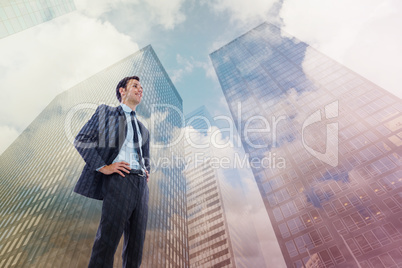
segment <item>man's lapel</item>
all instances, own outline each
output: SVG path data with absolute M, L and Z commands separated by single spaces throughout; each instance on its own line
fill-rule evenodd
M 118 126 L 117 133 L 118 138 L 117 151 L 119 152 L 125 140 L 127 133 L 127 124 L 126 117 L 123 110 L 121 106 L 119 105 L 117 108 Z
M 137 119 L 138 124 L 139 126 L 142 139 L 142 142 L 141 147 L 145 145 L 144 144 L 148 141 L 149 137 L 149 132 L 147 131 L 146 130 L 144 125 Z
M 113 161 L 117 156 L 125 140 L 125 138 L 127 134 L 127 125 L 126 118 L 123 111 L 121 106 L 120 105 L 110 114 L 109 123 L 110 121 L 109 128 L 110 126 L 109 133 L 112 135 L 113 132 L 114 142 L 114 144 L 110 146 L 110 150 L 114 150 L 111 156 L 111 161 Z

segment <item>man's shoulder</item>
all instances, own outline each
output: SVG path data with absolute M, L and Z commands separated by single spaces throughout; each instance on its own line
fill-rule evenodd
M 149 131 L 145 125 L 139 120 L 137 118 L 137 121 L 139 125 L 139 127 L 147 132 L 149 132 Z
M 102 111 L 102 113 L 111 114 L 117 114 L 115 113 L 119 112 L 119 107 L 121 106 L 111 106 L 104 104 L 102 104 L 98 106 L 96 110 L 97 113 L 101 113 Z

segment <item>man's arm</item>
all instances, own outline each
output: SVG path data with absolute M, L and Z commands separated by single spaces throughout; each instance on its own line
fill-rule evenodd
M 105 123 L 102 118 L 100 123 L 99 121 L 102 110 L 106 108 L 106 106 L 102 105 L 97 108 L 94 114 L 91 118 L 83 127 L 76 137 L 74 143 L 75 147 L 89 166 L 91 170 L 100 172 L 106 175 L 117 173 L 124 177 L 125 177 L 124 173 L 129 173 L 130 168 L 129 164 L 123 161 L 114 163 L 107 165 L 101 157 L 98 152 L 99 146 L 99 140 L 100 132 L 106 131 L 105 128 Z
M 146 144 L 146 146 L 144 146 L 144 148 L 146 152 L 144 155 L 146 155 L 146 158 L 144 160 L 146 171 L 145 170 L 146 174 L 147 182 L 149 181 L 150 165 L 150 157 L 149 150 L 150 152 L 149 143 L 149 139 Z
M 106 165 L 105 161 L 101 158 L 98 152 L 99 136 L 99 131 L 105 131 L 104 129 L 100 130 L 99 123 L 99 115 L 101 108 L 101 104 L 96 110 L 94 114 L 89 121 L 85 124 L 76 137 L 74 143 L 75 147 L 89 167 L 94 171 L 99 168 Z
M 147 173 L 150 173 L 151 169 L 150 164 L 150 145 L 149 132 L 147 129 L 147 139 L 143 147 L 143 151 L 144 161 L 145 167 L 147 171 Z
M 145 167 L 146 179 L 147 177 L 147 183 L 149 180 L 149 176 L 151 167 L 150 166 L 150 141 L 149 132 L 142 124 L 143 129 L 145 129 L 144 133 L 143 134 L 143 138 L 145 141 L 145 142 L 141 148 L 143 154 L 143 158 Z
M 98 170 L 100 172 L 106 175 L 111 175 L 109 174 L 117 173 L 121 175 L 122 177 L 126 177 L 125 176 L 123 172 L 128 173 L 126 174 L 130 173 L 131 168 L 130 167 L 129 163 L 122 161 L 120 162 L 116 162 L 109 165 L 104 166 Z

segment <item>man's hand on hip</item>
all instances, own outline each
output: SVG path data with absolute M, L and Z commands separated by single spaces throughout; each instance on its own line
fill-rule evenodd
M 123 177 L 125 177 L 126 176 L 122 173 L 124 172 L 128 174 L 128 172 L 129 174 L 131 169 L 129 164 L 126 162 L 122 161 L 120 162 L 116 162 L 109 165 L 107 165 L 101 168 L 99 171 L 100 172 L 106 175 L 111 175 L 109 174 L 117 173 L 121 175 Z

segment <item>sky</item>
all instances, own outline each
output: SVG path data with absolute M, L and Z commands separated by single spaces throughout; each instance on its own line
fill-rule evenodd
M 402 28 L 402 2 L 398 0 L 256 0 L 249 1 L 233 0 L 214 0 L 210 1 L 178 0 L 163 1 L 159 0 L 74 0 L 78 10 L 4 38 L 0 41 L 0 154 L 4 151 L 55 96 L 145 46 L 151 44 L 183 99 L 185 115 L 201 105 L 206 105 L 212 115 L 229 115 L 228 108 L 209 57 L 210 53 L 265 21 L 271 22 L 281 27 L 284 35 L 293 35 L 401 98 L 402 92 L 399 87 L 399 64 L 402 60 L 402 37 L 399 33 Z
M 182 98 L 185 115 L 204 104 L 212 115 L 229 115 L 229 110 L 210 60 L 209 54 L 246 32 L 266 21 L 273 23 L 281 28 L 283 36 L 294 36 L 310 45 L 400 98 L 402 94 L 399 85 L 402 54 L 402 4 L 400 0 L 258 0 L 199 0 L 74 0 L 77 10 L 52 20 L 7 37 L 0 40 L 0 153 L 2 153 L 57 95 L 109 66 L 130 55 L 146 45 L 151 44 Z M 255 184 L 248 184 L 249 209 L 255 218 L 256 231 L 260 235 L 262 249 L 270 246 L 271 237 L 269 233 L 259 233 L 268 219 L 266 213 L 258 206 L 262 201 Z M 242 177 L 253 178 L 250 170 L 242 172 Z M 252 179 L 245 179 L 243 183 L 249 183 Z

